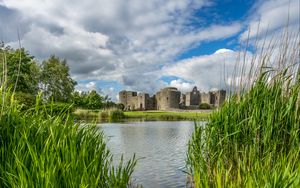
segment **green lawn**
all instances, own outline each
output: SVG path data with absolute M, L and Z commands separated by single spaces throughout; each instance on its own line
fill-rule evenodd
M 173 111 L 124 111 L 125 119 L 134 119 L 134 118 L 138 119 L 159 120 L 193 120 L 197 119 L 206 120 L 209 116 L 211 114 L 211 110 L 205 110 L 201 111 L 177 111 L 179 112 Z M 82 109 L 78 109 L 76 110 L 75 110 L 74 114 L 79 116 L 82 119 L 97 119 L 101 118 L 101 111 L 103 110 L 94 110 Z
M 207 119 L 211 113 L 211 111 L 202 112 L 196 111 L 198 112 L 194 112 L 186 111 L 188 112 L 180 111 L 182 112 L 162 111 L 129 111 L 124 113 L 127 118 L 137 118 L 162 119 L 167 120 L 186 119 L 190 119 L 188 120 L 197 119 Z

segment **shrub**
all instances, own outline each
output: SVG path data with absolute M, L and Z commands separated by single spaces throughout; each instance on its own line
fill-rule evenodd
M 199 106 L 199 109 L 211 109 L 211 106 L 209 104 L 205 103 L 201 103 Z
M 124 110 L 125 109 L 125 105 L 121 103 L 119 103 L 116 105 L 119 110 Z
M 120 121 L 124 119 L 125 117 L 125 115 L 123 111 L 119 110 L 112 110 L 114 111 L 110 111 L 109 114 L 110 121 Z
M 37 97 L 33 95 L 28 93 L 21 92 L 17 92 L 14 96 L 15 96 L 15 100 L 19 102 L 18 103 L 22 106 L 21 107 L 22 110 L 26 110 L 30 108 L 34 107 L 36 98 Z
M 103 111 L 99 113 L 100 117 L 100 120 L 103 120 L 101 121 L 105 120 L 109 120 L 109 112 L 107 111 Z

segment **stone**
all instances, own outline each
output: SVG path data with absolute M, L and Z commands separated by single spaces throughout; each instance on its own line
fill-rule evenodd
M 201 103 L 206 103 L 213 107 L 220 107 L 226 99 L 226 90 L 210 91 L 207 93 L 202 93 L 198 90 L 196 86 L 195 86 L 192 91 L 185 94 L 182 94 L 177 88 L 173 87 L 167 87 L 162 89 L 156 93 L 156 95 L 151 96 L 147 93 L 139 93 L 132 91 L 128 91 L 124 90 L 119 92 L 119 102 L 125 106 L 125 110 L 164 110 L 181 109 L 179 108 L 186 109 L 197 109 Z

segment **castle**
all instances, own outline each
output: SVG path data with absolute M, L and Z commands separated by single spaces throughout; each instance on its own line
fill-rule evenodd
M 126 91 L 124 90 L 119 92 L 119 102 L 123 104 L 127 110 L 162 110 L 181 109 L 179 108 L 186 109 L 198 109 L 201 103 L 206 103 L 213 107 L 219 107 L 225 100 L 226 94 L 226 90 L 211 91 L 207 93 L 203 93 L 198 90 L 196 86 L 195 86 L 192 91 L 185 94 L 182 94 L 177 88 L 173 87 L 167 87 L 162 89 L 152 96 L 146 93 L 139 93 L 132 91 Z

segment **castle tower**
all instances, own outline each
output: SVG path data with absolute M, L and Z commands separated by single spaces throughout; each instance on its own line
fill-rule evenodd
M 157 104 L 157 109 L 160 110 L 176 109 L 180 108 L 179 107 L 181 92 L 176 89 L 178 88 L 172 87 L 168 87 L 163 89 L 158 92 L 157 92 L 156 96 Z
M 125 109 L 132 110 L 137 109 L 138 107 L 138 99 L 137 92 L 130 91 L 126 91 L 124 90 L 120 92 L 119 93 L 119 102 L 123 104 L 125 107 Z

